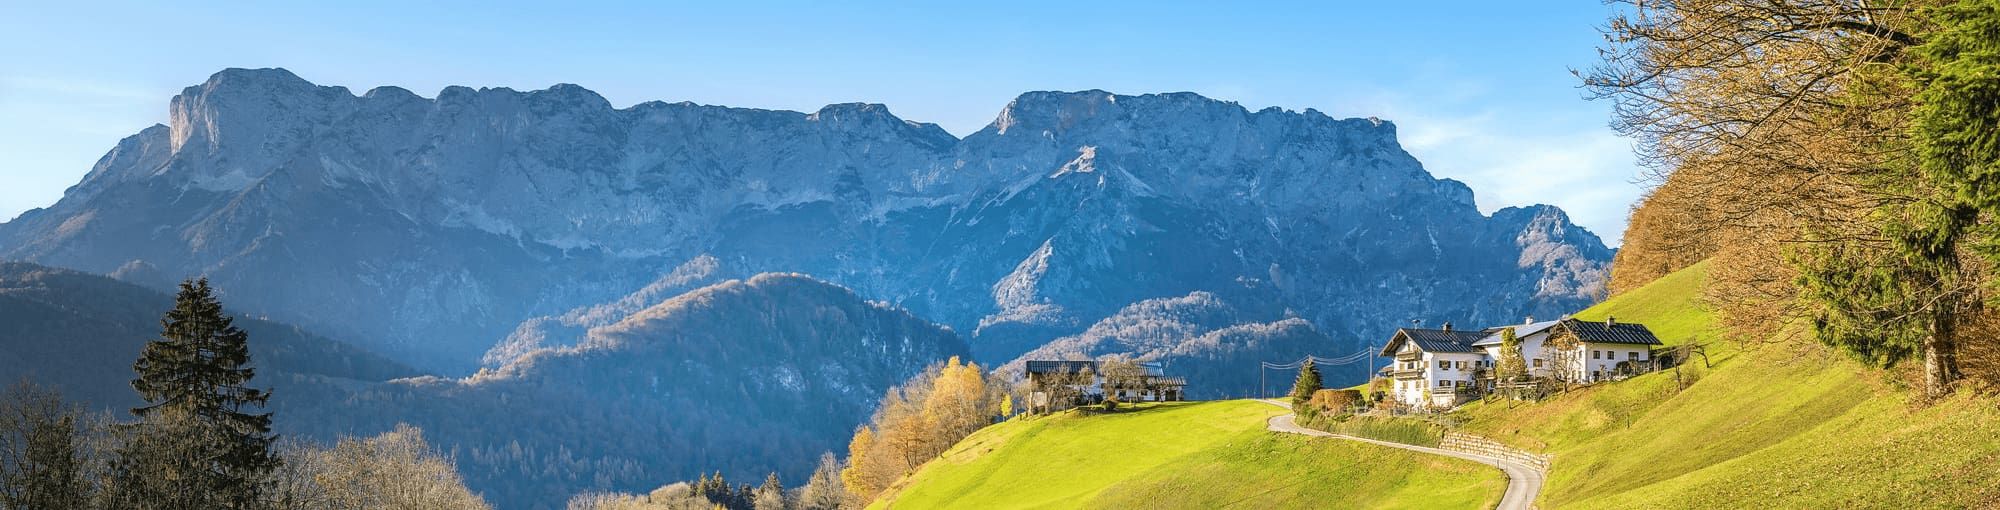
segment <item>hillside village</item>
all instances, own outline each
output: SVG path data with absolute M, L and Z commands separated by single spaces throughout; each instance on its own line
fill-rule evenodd
M 1657 350 L 1663 343 L 1643 324 L 1618 322 L 1612 317 L 1598 323 L 1571 318 L 1538 322 L 1529 317 L 1523 324 L 1470 330 L 1456 329 L 1448 321 L 1439 329 L 1401 328 L 1385 343 L 1379 354 L 1393 360 L 1378 371 L 1378 375 L 1391 381 L 1392 401 L 1414 408 L 1448 408 L 1501 390 L 1526 387 L 1540 390 L 1554 384 L 1584 384 L 1621 379 L 1661 368 L 1665 353 Z M 1501 362 L 1511 357 L 1524 365 L 1514 375 L 1501 375 Z M 1507 345 L 1506 335 L 1513 335 L 1517 344 Z

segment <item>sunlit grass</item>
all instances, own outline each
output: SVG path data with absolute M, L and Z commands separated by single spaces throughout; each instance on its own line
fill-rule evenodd
M 1505 481 L 1497 469 L 1469 462 L 1348 441 L 1266 432 L 1266 420 L 1284 410 L 1251 400 L 1174 404 L 1106 415 L 1074 413 L 1035 419 L 1020 419 L 982 430 L 921 470 L 896 493 L 874 507 L 927 508 L 1481 508 L 1497 503 Z
M 1717 337 L 1712 316 L 1699 305 L 1705 266 L 1696 266 L 1582 312 L 1580 317 L 1644 323 L 1669 344 L 1704 342 L 1716 364 L 1712 369 L 1683 368 L 1683 378 L 1692 382 L 1683 391 L 1671 373 L 1656 373 L 1613 384 L 1602 384 L 1535 404 L 1479 404 L 1464 411 L 1470 431 L 1555 455 L 1553 471 L 1539 503 L 1544 508 L 1738 508 L 1985 507 L 2000 504 L 2000 485 L 1993 476 L 2000 471 L 2000 408 L 1992 399 L 1964 396 L 1927 406 L 1912 406 L 1906 393 L 1881 383 L 1883 375 L 1818 346 L 1776 345 L 1745 349 Z

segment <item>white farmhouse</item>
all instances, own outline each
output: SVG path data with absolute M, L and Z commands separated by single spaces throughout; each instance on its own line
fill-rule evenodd
M 1663 345 L 1661 341 L 1642 324 L 1616 322 L 1614 317 L 1607 317 L 1603 323 L 1570 319 L 1563 320 L 1548 330 L 1539 356 L 1557 369 L 1566 371 L 1559 375 L 1564 380 L 1572 382 L 1595 382 L 1640 372 L 1652 359 L 1652 347 Z
M 1381 371 L 1391 380 L 1390 397 L 1396 402 L 1419 408 L 1449 407 L 1494 390 L 1494 369 L 1503 353 L 1502 331 L 1512 329 L 1519 341 L 1522 358 L 1529 376 L 1573 383 L 1591 383 L 1650 370 L 1654 347 L 1663 344 L 1642 324 L 1617 323 L 1613 317 L 1601 323 L 1570 318 L 1538 322 L 1530 318 L 1522 324 L 1487 328 L 1480 330 L 1453 330 L 1448 322 L 1442 329 L 1399 328 L 1379 353 L 1394 360 Z
M 1552 365 L 1549 359 L 1543 357 L 1543 344 L 1555 326 L 1564 321 L 1556 320 L 1537 322 L 1530 316 L 1522 325 L 1496 327 L 1485 330 L 1487 335 L 1473 344 L 1483 350 L 1483 355 L 1495 366 L 1502 357 L 1501 351 L 1503 344 L 1502 329 L 1513 329 L 1519 343 L 1523 361 L 1529 375 L 1535 377 L 1548 377 Z
M 1453 330 L 1449 322 L 1440 329 L 1401 328 L 1384 346 L 1381 355 L 1393 358 L 1389 371 L 1392 381 L 1393 398 L 1407 405 L 1418 407 L 1451 406 L 1473 392 L 1476 384 L 1481 384 L 1477 374 L 1489 361 L 1483 350 L 1471 344 L 1487 336 L 1483 331 Z

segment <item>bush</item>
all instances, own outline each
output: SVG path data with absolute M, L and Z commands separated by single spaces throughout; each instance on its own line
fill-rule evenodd
M 1115 396 L 1107 396 L 1101 405 L 1103 410 L 1108 412 L 1117 410 L 1120 404 L 1120 403 Z
M 1312 415 L 1342 416 L 1352 414 L 1353 406 L 1362 401 L 1362 395 L 1360 391 L 1352 389 L 1325 389 L 1314 392 L 1308 404 Z

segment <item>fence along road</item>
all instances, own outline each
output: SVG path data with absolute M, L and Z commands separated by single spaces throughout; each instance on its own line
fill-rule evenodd
M 1308 428 L 1298 425 L 1293 414 L 1288 413 L 1270 418 L 1267 428 L 1275 432 L 1299 434 L 1316 437 L 1330 437 L 1468 460 L 1497 467 L 1505 473 L 1509 480 L 1501 501 L 1497 508 L 1501 510 L 1530 510 L 1542 487 L 1546 475 L 1545 471 L 1527 463 L 1486 455 L 1391 442 L 1327 432 Z M 1258 399 L 1262 402 L 1287 409 L 1290 405 L 1274 399 Z

